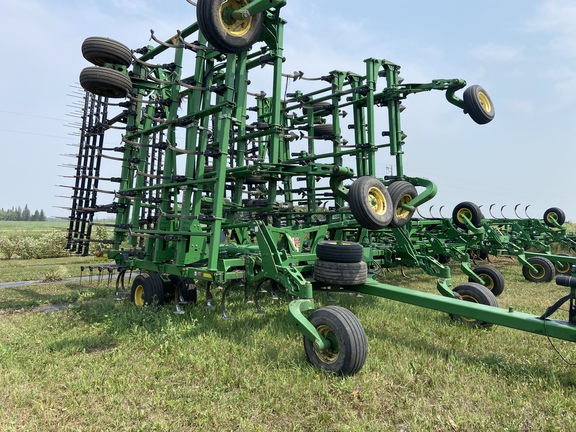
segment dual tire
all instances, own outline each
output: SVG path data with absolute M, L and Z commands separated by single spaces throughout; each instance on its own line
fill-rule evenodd
M 371 230 L 377 230 L 389 226 L 396 228 L 402 227 L 411 220 L 415 210 L 407 210 L 402 207 L 418 195 L 414 186 L 408 182 L 404 181 L 398 181 L 391 184 L 388 188 L 379 180 L 370 176 L 362 176 L 352 183 L 349 189 L 348 198 L 350 209 L 355 218 L 362 227 Z
M 329 372 L 339 375 L 353 375 L 361 369 L 366 360 L 368 348 L 365 332 L 360 322 L 352 312 L 342 307 L 336 306 L 327 306 L 317 310 L 308 317 L 309 321 L 330 344 L 328 348 L 319 350 L 309 338 L 303 337 L 304 350 L 310 363 Z M 317 259 L 314 265 L 314 278 L 319 282 L 333 285 L 352 286 L 365 283 L 367 278 L 367 266 L 363 259 L 364 248 L 358 243 L 343 241 L 321 241 L 316 248 Z
M 82 70 L 79 77 L 80 85 L 87 91 L 100 96 L 110 98 L 125 98 L 132 90 L 132 82 L 128 76 L 120 71 L 131 64 L 132 58 L 132 53 L 130 49 L 119 42 L 112 39 L 100 37 L 90 37 L 85 39 L 82 45 L 82 53 L 85 59 L 95 65 Z M 113 65 L 113 67 L 108 67 L 105 65 Z

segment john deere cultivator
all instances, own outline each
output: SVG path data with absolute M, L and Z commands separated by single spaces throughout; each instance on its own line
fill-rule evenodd
M 139 306 L 175 299 L 177 305 L 196 301 L 197 286 L 205 287 L 207 306 L 213 301 L 212 289 L 222 286 L 221 313 L 229 319 L 224 302 L 229 289 L 242 286 L 248 298 L 254 297 L 264 283 L 283 288 L 294 299 L 289 306 L 289 319 L 303 335 L 305 352 L 313 364 L 338 374 L 354 374 L 362 368 L 367 354 L 366 334 L 357 318 L 347 309 L 331 306 L 314 310 L 313 291 L 364 293 L 438 310 L 470 324 L 485 326 L 494 323 L 576 342 L 576 314 L 573 303 L 576 284 L 565 278 L 571 293 L 541 317 L 498 308 L 494 294 L 483 285 L 485 277 L 453 288 L 449 269 L 438 260 L 432 248 L 419 246 L 408 227 L 416 208 L 436 195 L 436 185 L 428 179 L 407 176 L 403 164 L 405 136 L 401 127 L 402 101 L 412 94 L 434 90 L 444 92 L 449 103 L 464 111 L 478 124 L 491 122 L 495 110 L 486 92 L 476 84 L 466 88 L 461 99 L 456 93 L 467 86 L 461 79 L 437 79 L 428 83 L 406 84 L 399 75 L 400 66 L 384 59 L 366 58 L 362 72 L 334 70 L 313 79 L 300 72 L 283 72 L 283 21 L 279 14 L 287 0 L 198 0 L 196 22 L 163 42 L 152 33 L 155 45 L 132 50 L 109 38 L 91 37 L 82 44 L 83 56 L 94 65 L 81 71 L 80 83 L 87 92 L 70 219 L 69 249 L 86 254 L 96 214 L 114 214 L 113 239 L 101 241 L 104 251 L 120 268 L 119 283 L 123 284 L 126 270 L 140 271 L 129 288 L 131 300 Z M 374 269 L 395 264 L 400 258 L 438 276 L 439 296 L 377 282 Z M 569 322 L 554 321 L 547 317 L 565 301 L 571 302 Z M 387 156 L 395 167 L 395 175 L 384 177 L 377 170 Z M 288 81 L 291 87 L 317 85 L 313 91 L 298 90 L 283 93 Z M 458 219 L 471 224 L 469 213 L 461 212 Z M 118 133 L 116 147 L 105 144 L 114 134 Z

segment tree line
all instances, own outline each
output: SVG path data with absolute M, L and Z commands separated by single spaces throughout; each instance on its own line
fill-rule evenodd
M 33 212 L 28 208 L 27 204 L 23 209 L 19 206 L 6 210 L 3 208 L 0 209 L 0 221 L 46 221 L 46 216 L 43 210 L 36 210 Z

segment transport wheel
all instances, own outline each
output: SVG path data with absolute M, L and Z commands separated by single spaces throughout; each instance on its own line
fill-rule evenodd
M 331 240 L 327 241 L 322 241 L 318 243 L 316 250 L 316 254 L 319 260 L 346 263 L 357 263 L 362 261 L 364 250 L 363 246 L 358 243 L 343 241 L 338 241 Z
M 489 252 L 485 250 L 479 249 L 468 250 L 468 254 L 472 260 L 487 260 L 489 257 Z
M 554 262 L 555 272 L 557 274 L 563 274 L 561 275 L 569 274 L 571 273 L 571 269 L 572 265 L 570 263 L 564 262 L 556 262 L 555 264 Z M 562 253 L 557 255 L 561 256 L 565 256 L 568 257 L 571 255 Z
M 469 282 L 458 286 L 453 290 L 458 298 L 462 299 L 462 300 L 495 307 L 498 307 L 497 299 L 491 291 L 485 287 L 475 282 Z M 489 328 L 494 324 L 483 321 L 462 316 L 450 314 L 450 316 L 454 321 L 458 321 L 471 326 L 476 327 Z
M 335 262 L 319 260 L 316 260 L 314 264 L 314 270 L 313 277 L 318 281 L 333 285 L 350 286 L 360 285 L 365 283 L 367 278 L 367 264 L 363 261 L 351 263 L 343 262 Z
M 493 267 L 489 266 L 480 266 L 473 269 L 473 272 L 477 275 L 484 281 L 483 285 L 491 291 L 494 296 L 499 296 L 503 292 L 505 285 L 505 281 L 503 276 L 499 270 Z M 470 283 L 474 280 L 469 279 Z
M 471 85 L 463 92 L 463 99 L 465 110 L 476 123 L 481 124 L 485 124 L 491 122 L 495 115 L 494 106 L 487 92 L 479 85 Z
M 444 265 L 444 264 L 448 264 L 450 261 L 451 260 L 449 256 L 444 254 L 434 254 L 433 257 L 435 259 L 441 264 Z
M 113 69 L 102 67 L 87 67 L 81 71 L 79 79 L 81 85 L 85 90 L 100 96 L 111 98 L 125 98 L 132 89 L 132 84 L 130 78 L 122 73 Z
M 304 336 L 304 347 L 308 360 L 315 366 L 338 375 L 353 375 L 360 371 L 366 360 L 368 348 L 365 332 L 360 322 L 352 312 L 342 307 L 336 306 L 327 306 L 317 310 L 310 315 L 309 322 L 332 344 L 329 348 L 322 350 L 315 349 L 313 342 Z
M 263 24 L 263 14 L 259 13 L 244 19 L 238 19 L 232 18 L 231 14 L 235 11 L 247 5 L 252 0 L 198 0 L 197 5 L 197 20 L 201 31 L 208 41 L 218 50 L 224 53 L 237 53 L 249 50 L 255 42 L 259 39 Z
M 462 202 L 455 207 L 453 211 L 452 218 L 456 226 L 462 229 L 467 229 L 465 222 L 463 218 L 464 216 L 470 220 L 475 227 L 480 227 L 483 216 L 479 206 L 471 202 Z
M 164 291 L 163 282 L 159 275 L 143 273 L 134 278 L 131 290 L 131 301 L 137 306 L 141 307 L 154 304 L 161 305 L 164 303 Z
M 393 208 L 391 204 L 391 199 L 388 191 L 382 182 L 375 178 L 370 176 L 363 176 L 354 181 L 349 189 L 348 198 L 350 209 L 355 218 L 362 227 L 372 230 L 376 230 L 387 226 L 391 222 L 393 215 Z
M 564 211 L 558 208 L 553 207 L 545 211 L 543 218 L 545 224 L 551 227 L 555 227 L 553 220 L 555 220 L 559 225 L 563 225 L 566 219 Z
M 179 276 L 169 275 L 168 277 L 174 289 L 172 292 L 173 294 L 176 289 L 178 293 L 178 300 L 181 302 L 192 303 L 196 303 L 197 299 L 197 286 L 192 278 L 183 278 Z
M 530 264 L 536 268 L 536 272 L 532 271 L 527 267 L 523 266 L 522 272 L 525 279 L 532 282 L 541 283 L 545 283 L 549 282 L 553 280 L 555 276 L 555 268 L 553 263 L 548 259 L 544 257 L 532 257 L 527 260 Z
M 129 66 L 132 61 L 132 51 L 127 47 L 121 43 L 110 38 L 98 37 L 90 37 L 85 39 L 82 45 L 82 53 L 85 59 L 97 66 L 102 66 L 106 63 L 119 64 L 125 66 Z
M 389 226 L 394 227 L 401 227 L 410 221 L 415 211 L 409 211 L 402 208 L 402 205 L 406 204 L 418 195 L 415 187 L 408 182 L 402 181 L 396 181 L 389 185 L 387 189 L 390 195 L 393 211 L 393 216 Z

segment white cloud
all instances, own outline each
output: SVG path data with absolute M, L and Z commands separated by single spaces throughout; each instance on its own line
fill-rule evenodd
M 474 48 L 472 51 L 473 56 L 485 61 L 491 60 L 494 61 L 504 61 L 517 60 L 522 57 L 523 47 L 511 46 L 504 45 L 492 42 L 490 42 Z
M 551 37 L 546 45 L 548 49 L 562 52 L 572 56 L 576 55 L 576 47 L 573 42 L 576 38 L 576 2 L 569 0 L 546 0 L 543 5 L 539 10 L 537 16 L 527 22 L 527 27 L 529 31 L 549 33 Z

